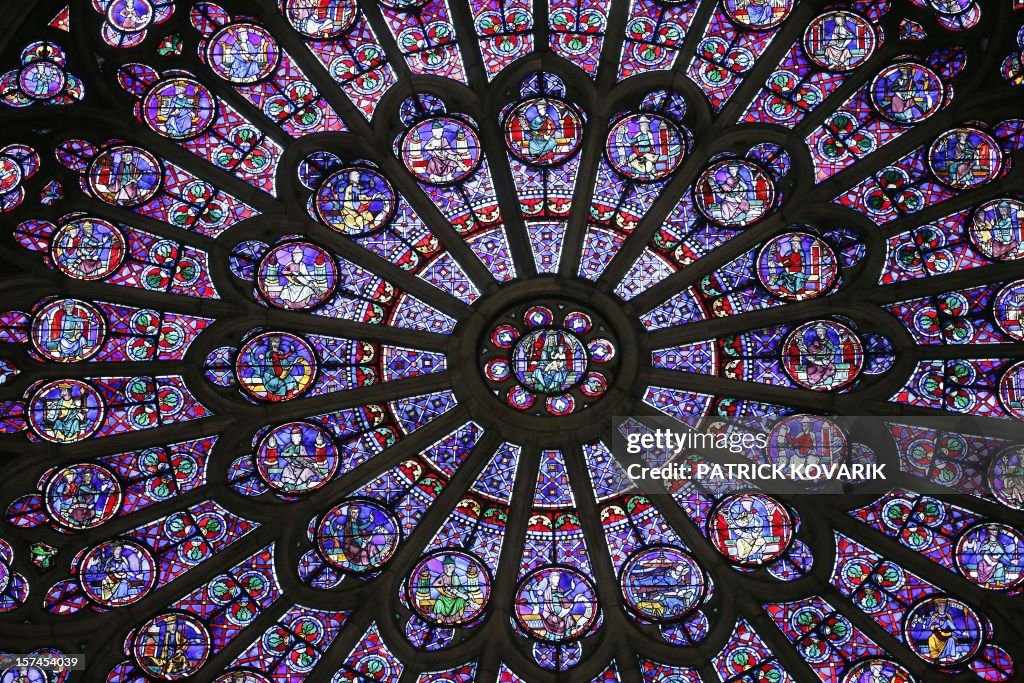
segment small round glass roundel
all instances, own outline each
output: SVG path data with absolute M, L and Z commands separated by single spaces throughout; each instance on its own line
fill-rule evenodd
M 85 301 L 70 299 L 53 299 L 37 311 L 33 319 L 31 331 L 31 338 L 33 346 L 40 355 L 50 360 L 67 363 L 84 360 L 96 354 L 104 340 L 106 332 L 106 319 L 94 306 Z
M 794 301 L 813 299 L 829 291 L 838 280 L 839 268 L 835 254 L 829 245 L 819 238 L 808 233 L 794 232 L 775 236 L 762 247 L 757 260 L 757 273 L 759 281 L 770 293 L 779 298 Z
M 101 426 L 105 412 L 105 405 L 98 391 L 88 383 L 78 380 L 67 379 L 46 383 L 34 392 L 28 403 L 27 409 L 29 425 L 35 434 L 44 440 L 56 443 L 72 443 L 84 440 L 93 435 Z
M 1000 198 L 987 201 L 976 208 L 972 216 L 968 229 L 968 234 L 971 241 L 984 256 L 997 261 L 1014 260 L 1024 257 L 1024 202 L 1011 198 Z
M 649 182 L 663 179 L 675 171 L 685 156 L 686 146 L 683 136 L 678 127 L 668 119 L 658 115 L 646 113 L 638 113 L 624 117 L 611 126 L 606 143 L 606 154 L 612 167 L 627 178 L 640 182 Z
M 110 520 L 119 511 L 122 500 L 122 492 L 119 482 L 107 468 L 89 463 L 83 463 L 66 467 L 55 472 L 51 475 L 45 489 L 45 500 L 47 508 L 54 520 L 68 529 L 81 530 L 99 526 Z M 87 497 L 80 494 L 84 490 L 92 492 Z
M 106 16 L 110 25 L 119 31 L 126 33 L 136 33 L 146 29 L 153 20 L 154 12 L 153 6 L 149 0 L 114 0 L 108 5 Z
M 782 504 L 768 496 L 752 492 L 730 496 L 722 500 L 709 517 L 708 530 L 713 544 L 718 551 L 733 563 L 744 566 L 760 566 L 770 563 L 786 552 L 793 538 L 793 524 L 790 514 Z
M 586 396 L 593 398 L 603 395 L 607 388 L 607 379 L 600 373 L 592 372 L 587 374 L 580 386 L 581 392 Z
M 131 604 L 143 598 L 152 589 L 157 577 L 156 562 L 148 549 L 134 542 L 125 540 L 114 540 L 101 543 L 87 553 L 80 563 L 79 580 L 83 590 L 90 599 L 99 604 L 108 607 L 119 607 Z
M 982 646 L 984 639 L 984 627 L 976 612 L 964 602 L 950 597 L 935 596 L 923 599 L 908 611 L 904 618 L 903 633 L 908 647 L 923 660 L 936 665 L 954 666 L 969 661 Z M 956 633 L 956 637 L 937 637 L 936 633 L 950 633 Z
M 773 206 L 775 199 L 774 182 L 768 173 L 758 165 L 742 159 L 728 159 L 715 162 L 700 175 L 694 187 L 694 195 L 697 209 L 712 223 L 729 227 L 747 227 L 763 217 Z
M 508 115 L 505 124 L 505 141 L 512 154 L 524 162 L 546 166 L 559 164 L 575 154 L 582 138 L 582 121 L 574 109 L 563 101 L 550 98 L 533 98 L 516 105 Z
M 891 660 L 882 658 L 870 658 L 858 662 L 848 670 L 842 679 L 842 683 L 875 683 L 879 682 L 892 683 L 911 683 L 915 680 L 910 672 L 903 666 Z
M 576 335 L 563 330 L 542 329 L 527 334 L 517 343 L 512 355 L 512 365 L 517 378 L 528 389 L 535 392 L 547 394 L 560 394 L 577 385 L 586 372 L 588 361 L 586 349 Z
M 957 543 L 955 555 L 957 566 L 963 574 L 976 584 L 988 590 L 1007 590 L 1019 586 L 1024 580 L 1024 535 L 1013 527 L 999 523 L 987 523 L 974 526 L 964 532 Z
M 0 158 L 0 194 L 5 194 L 14 190 L 21 182 L 23 178 L 23 173 L 20 165 L 14 160 L 5 156 Z
M 500 348 L 505 349 L 511 348 L 514 344 L 519 335 L 518 331 L 511 325 L 501 325 L 494 330 L 491 336 L 491 340 L 494 345 Z
M 586 634 L 598 618 L 598 606 L 596 590 L 588 578 L 572 567 L 548 566 L 539 568 L 526 576 L 520 584 L 515 596 L 514 615 L 520 627 L 527 633 L 535 638 L 549 642 L 563 642 L 573 640 Z
M 367 500 L 352 500 L 335 506 L 322 519 L 316 533 L 319 549 L 329 563 L 341 569 L 358 574 L 378 570 L 393 556 L 400 540 L 400 524 L 395 515 L 375 501 Z
M 195 137 L 211 126 L 217 115 L 217 108 L 215 98 L 207 87 L 194 79 L 182 77 L 173 77 L 159 82 L 150 89 L 142 103 L 142 114 L 147 124 L 156 132 L 166 137 L 180 140 Z
M 999 452 L 989 465 L 987 473 L 987 484 L 994 497 L 1002 504 L 1016 510 L 1024 510 L 1024 447 L 1018 446 L 1012 446 Z
M 381 174 L 371 169 L 362 167 L 351 167 L 337 172 L 327 178 L 316 193 L 315 208 L 322 221 L 335 230 L 349 236 L 359 236 L 371 233 L 385 226 L 393 216 L 397 205 L 396 194 L 389 181 Z
M 92 161 L 88 173 L 88 182 L 90 190 L 102 201 L 115 206 L 132 207 L 146 203 L 158 192 L 163 177 L 160 164 L 154 155 L 142 148 L 126 145 L 119 145 L 103 151 Z
M 587 347 L 590 354 L 591 360 L 597 363 L 606 363 L 612 360 L 615 355 L 615 347 L 610 340 L 602 339 L 596 339 L 589 342 Z
M 969 189 L 980 186 L 995 180 L 1002 168 L 1002 153 L 996 140 L 989 134 L 976 128 L 964 127 L 944 132 L 929 147 L 928 160 L 932 171 L 938 180 L 951 187 L 958 189 Z
M 337 2 L 315 3 L 305 0 L 284 0 L 283 6 L 286 18 L 297 31 L 310 38 L 328 39 L 339 36 L 351 28 L 357 16 L 357 8 L 354 0 L 342 0 Z
M 252 397 L 262 401 L 275 402 L 293 399 L 305 393 L 311 386 L 317 370 L 316 357 L 312 348 L 307 342 L 293 334 L 278 332 L 268 332 L 256 336 L 247 342 L 238 353 L 236 372 L 241 388 Z
M 136 662 L 145 673 L 155 678 L 165 680 L 178 680 L 190 677 L 201 669 L 210 654 L 211 638 L 204 624 L 192 614 L 173 612 L 159 615 L 147 622 L 136 631 L 132 640 L 131 652 Z
M 497 358 L 488 362 L 485 367 L 485 373 L 490 380 L 498 382 L 503 381 L 510 376 L 511 370 L 508 361 L 502 358 Z
M 320 488 L 328 482 L 337 470 L 339 458 L 333 439 L 318 425 L 302 422 L 293 422 L 276 427 L 263 438 L 256 452 L 255 461 L 261 477 L 270 487 L 282 493 L 291 495 L 308 493 Z
M 1024 280 L 1016 280 L 1005 285 L 997 294 L 993 303 L 993 316 L 998 325 L 1007 335 L 1019 341 L 1024 341 Z
M 568 394 L 563 395 L 549 396 L 545 401 L 545 408 L 551 414 L 558 417 L 570 414 L 576 409 L 576 402 L 572 395 Z
M 833 391 L 847 386 L 859 377 L 864 365 L 863 345 L 859 337 L 845 325 L 832 321 L 813 321 L 797 327 L 787 337 L 783 343 L 781 352 L 783 368 L 793 381 L 803 388 L 821 391 Z
M 290 242 L 271 249 L 260 262 L 257 273 L 257 284 L 261 294 L 268 302 L 281 308 L 292 310 L 313 308 L 327 300 L 332 294 L 337 283 L 337 266 L 330 254 L 318 246 L 304 242 Z
M 942 105 L 945 91 L 943 82 L 929 67 L 913 62 L 900 62 L 886 67 L 875 78 L 870 88 L 872 102 L 877 110 L 886 118 L 898 124 L 907 125 L 917 123 L 934 115 Z
M 572 312 L 567 314 L 564 320 L 564 327 L 571 332 L 578 334 L 583 334 L 590 330 L 592 323 L 591 317 L 581 312 Z
M 51 258 L 59 270 L 70 277 L 82 280 L 99 280 L 107 277 L 119 268 L 126 254 L 126 243 L 122 231 L 107 221 L 96 219 L 78 219 L 67 224 L 58 230 L 51 241 Z
M 67 84 L 67 78 L 63 69 L 52 61 L 41 59 L 30 63 L 24 66 L 18 75 L 18 84 L 23 92 L 36 99 L 43 100 L 52 98 L 60 94 L 65 88 Z
M 1003 374 L 999 381 L 998 393 L 1000 402 L 1009 414 L 1018 419 L 1024 420 L 1024 360 L 1008 368 Z
M 471 622 L 481 614 L 489 600 L 491 589 L 490 575 L 485 565 L 475 556 L 458 549 L 445 549 L 428 554 L 416 565 L 408 576 L 406 588 L 409 601 L 421 618 L 436 626 L 454 626 Z
M 784 0 L 768 2 L 751 2 L 747 0 L 722 0 L 722 6 L 725 12 L 733 21 L 742 26 L 750 29 L 761 30 L 772 28 L 782 23 L 792 11 L 794 0 Z
M 553 315 L 550 309 L 542 306 L 535 306 L 527 310 L 524 316 L 524 322 L 531 327 L 542 327 L 550 325 L 553 321 Z
M 280 50 L 275 40 L 267 30 L 257 25 L 246 23 L 236 23 L 224 27 L 213 36 L 207 47 L 207 59 L 214 72 L 229 82 L 241 85 L 253 84 L 269 76 L 277 67 L 280 57 Z
M 813 19 L 804 34 L 804 49 L 808 57 L 820 67 L 828 71 L 841 72 L 853 70 L 868 60 L 876 48 L 876 33 L 871 23 L 861 15 L 851 12 L 839 10 L 826 12 Z
M 662 623 L 677 621 L 688 615 L 701 603 L 706 589 L 706 583 L 703 571 L 694 559 L 683 550 L 670 546 L 653 546 L 638 551 L 626 563 L 621 573 L 620 586 L 627 606 L 641 618 Z
M 417 122 L 407 132 L 401 142 L 402 159 L 407 168 L 420 180 L 429 184 L 442 185 L 458 182 L 468 176 L 481 162 L 481 149 L 478 137 L 473 128 L 465 122 L 451 117 L 439 117 Z

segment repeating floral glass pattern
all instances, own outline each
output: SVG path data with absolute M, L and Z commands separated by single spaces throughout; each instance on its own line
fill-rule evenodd
M 1020 679 L 1024 653 L 1015 620 L 1024 599 L 1024 448 L 1012 436 L 1024 413 L 1024 185 L 1019 168 L 1024 122 L 1019 116 L 1024 4 L 953 0 L 859 0 L 838 6 L 785 0 L 99 0 L 75 4 L 46 0 L 17 9 L 0 51 L 0 258 L 11 273 L 0 286 L 0 449 L 8 454 L 0 504 L 0 654 L 86 654 L 84 672 L 19 666 L 0 671 L 3 683 L 214 681 L 219 683 L 580 681 L 592 683 L 838 682 Z M 903 472 L 887 491 L 837 497 L 772 494 L 736 482 L 642 485 L 626 476 L 631 465 L 662 466 L 680 454 L 654 445 L 620 458 L 611 445 L 641 427 L 636 419 L 613 431 L 610 415 L 742 419 L 845 444 L 845 436 L 813 431 L 821 414 L 892 415 L 874 439 L 848 444 L 862 462 L 888 461 Z M 921 427 L 911 417 L 978 417 L 971 427 Z

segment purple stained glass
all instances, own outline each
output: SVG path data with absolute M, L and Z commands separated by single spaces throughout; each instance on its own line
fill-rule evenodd
M 905 619 L 904 637 L 908 647 L 924 661 L 938 665 L 954 665 L 963 663 L 972 657 L 981 646 L 985 639 L 984 628 L 976 612 L 964 602 L 950 597 L 932 597 L 921 601 L 910 609 Z
M 67 467 L 54 472 L 49 478 L 45 488 L 45 498 L 47 507 L 53 519 L 66 528 L 73 530 L 87 529 L 101 525 L 112 519 L 119 509 L 122 499 L 122 489 L 116 478 L 107 468 L 93 464 L 82 464 Z
M 695 207 L 707 218 L 714 223 L 725 226 L 745 227 L 757 221 L 773 208 L 775 197 L 774 182 L 765 170 L 758 165 L 744 160 L 724 160 L 715 163 L 702 173 L 694 188 Z
M 913 62 L 899 62 L 885 68 L 876 76 L 871 85 L 871 100 L 875 107 L 883 116 L 897 124 L 906 125 L 917 123 L 933 116 L 942 105 L 945 92 L 945 86 L 937 74 L 926 66 Z
M 287 242 L 268 251 L 261 260 L 256 275 L 257 287 L 267 301 L 281 308 L 293 310 L 314 308 L 328 299 L 333 293 L 338 281 L 337 267 L 331 255 L 318 246 L 305 242 Z
M 505 141 L 512 153 L 524 162 L 547 166 L 559 164 L 575 154 L 582 140 L 583 130 L 582 120 L 572 106 L 560 100 L 551 98 L 531 98 L 517 105 L 507 116 L 505 124 Z
M 970 189 L 993 181 L 1000 173 L 1002 166 L 1002 154 L 998 144 L 988 133 L 976 128 L 964 127 L 945 132 L 936 139 L 929 148 L 928 157 L 930 167 L 933 173 L 941 182 L 958 189 Z
M 598 618 L 599 612 L 596 590 L 590 580 L 577 570 L 567 567 L 540 567 L 521 581 L 516 592 L 514 614 L 516 620 L 520 627 L 537 639 L 557 643 L 574 640 L 586 634 Z
M 340 460 L 334 441 L 323 428 L 311 423 L 293 422 L 273 428 L 261 441 L 255 455 L 256 466 L 262 479 L 271 487 L 279 492 L 291 495 L 307 493 L 319 489 L 331 479 L 338 467 Z
M 235 23 L 224 27 L 214 35 L 207 45 L 207 60 L 218 75 L 234 84 L 247 85 L 263 80 L 275 71 L 280 59 L 280 51 L 274 39 L 266 29 L 252 23 Z
M 762 285 L 774 295 L 783 299 L 798 301 L 816 298 L 828 292 L 837 283 L 839 269 L 835 253 L 825 241 L 809 233 L 786 233 L 770 239 L 762 248 L 757 258 L 757 275 Z
M 189 677 L 202 667 L 210 653 L 211 639 L 209 631 L 199 619 L 187 613 L 170 612 L 154 617 L 139 628 L 131 644 L 131 653 L 136 662 L 144 671 L 157 678 L 167 680 L 177 680 Z
M 686 142 L 677 126 L 667 118 L 656 114 L 640 113 L 626 116 L 613 124 L 608 134 L 605 151 L 611 166 L 628 178 L 640 182 L 649 182 L 665 178 L 677 169 L 686 154 Z
M 91 190 L 102 200 L 113 205 L 129 207 L 137 206 L 145 203 L 159 191 L 162 178 L 160 163 L 152 154 L 142 148 L 126 145 L 118 145 L 107 149 L 96 156 L 88 169 L 88 182 Z
M 120 266 L 126 254 L 126 242 L 122 231 L 109 222 L 98 219 L 79 219 L 66 224 L 55 234 L 51 243 L 51 257 L 59 269 L 67 275 L 76 279 L 93 280 L 106 278 Z
M 380 173 L 369 168 L 352 167 L 340 170 L 328 177 L 318 189 L 315 198 L 315 206 L 318 215 L 323 222 L 340 233 L 354 237 L 373 233 L 386 225 L 394 215 L 397 207 L 397 198 L 391 183 Z
M 463 624 L 473 621 L 482 613 L 490 598 L 491 586 L 490 572 L 480 560 L 472 555 L 456 549 L 443 549 L 430 554 L 417 563 L 408 576 L 406 588 L 408 599 L 421 618 L 435 625 L 446 626 Z
M 324 515 L 318 526 L 316 534 L 319 549 L 329 563 L 344 570 L 358 574 L 379 569 L 391 559 L 401 538 L 399 522 L 393 513 L 374 501 L 357 499 L 337 505 Z
M 90 383 L 69 379 L 49 382 L 34 391 L 28 402 L 28 411 L 29 423 L 34 433 L 42 439 L 56 443 L 71 443 L 85 440 L 97 432 L 103 421 L 106 407 L 101 395 Z
M 816 321 L 799 326 L 788 335 L 781 349 L 784 370 L 796 383 L 805 388 L 821 391 L 836 390 L 853 382 L 861 373 L 864 362 L 863 344 L 858 336 L 844 324 L 831 321 Z
M 56 299 L 45 304 L 35 315 L 32 322 L 31 335 L 33 346 L 39 354 L 55 361 L 67 363 L 84 360 L 94 355 L 99 349 L 105 338 L 107 329 L 106 319 L 92 304 L 76 299 Z
M 81 562 L 80 579 L 83 591 L 95 602 L 106 607 L 120 607 L 140 601 L 155 585 L 157 573 L 154 559 L 149 550 L 135 542 L 123 540 L 102 542 L 87 553 Z
M 827 70 L 844 72 L 855 69 L 870 58 L 876 48 L 876 32 L 870 21 L 857 13 L 840 10 L 833 10 L 820 15 L 813 20 L 805 31 L 803 46 L 809 58 L 820 67 Z
M 703 570 L 694 558 L 681 549 L 669 546 L 655 546 L 641 549 L 624 564 L 619 581 L 627 606 L 642 618 L 661 623 L 679 621 L 691 613 L 703 600 L 706 588 L 706 580 Z
M 792 10 L 795 0 L 722 0 L 722 6 L 727 15 L 736 23 L 746 28 L 757 30 L 763 30 L 772 28 L 783 22 Z
M 143 100 L 142 109 L 144 120 L 157 133 L 176 140 L 183 140 L 195 137 L 206 131 L 215 121 L 217 114 L 216 100 L 209 89 L 194 79 L 183 77 L 174 77 L 155 84 Z
M 0 213 L 8 214 L 9 303 L 0 311 L 0 427 L 13 452 L 0 546 L 0 616 L 90 653 L 90 676 L 113 683 L 164 680 L 270 683 L 383 681 L 520 683 L 544 676 L 600 683 L 726 681 L 908 683 L 920 674 L 1003 682 L 1020 677 L 1020 653 L 1004 608 L 1024 594 L 1024 532 L 1012 514 L 1024 508 L 1024 455 L 1008 431 L 1024 416 L 1020 260 L 1024 206 L 1016 185 L 1024 121 L 998 116 L 1021 72 L 1019 27 L 975 0 L 919 0 L 797 7 L 793 0 L 551 0 L 275 0 L 256 14 L 220 1 L 99 0 L 11 20 L 16 36 L 0 74 L 0 114 L 10 130 L 0 152 Z M 899 490 L 872 499 L 863 478 L 843 483 L 851 498 L 827 515 L 815 497 L 777 497 L 736 482 L 669 481 L 640 485 L 634 465 L 711 462 L 711 454 L 655 447 L 612 453 L 606 415 L 654 411 L 683 420 L 742 421 L 766 432 L 767 446 L 734 454 L 754 464 L 900 463 Z M 899 422 L 865 445 L 815 412 L 904 413 Z M 986 418 L 995 435 L 919 431 L 903 422 L 955 413 Z M 625 616 L 642 657 L 608 655 Z M 962 497 L 913 493 L 921 477 Z M 4 677 L 61 683 L 36 668 Z M 705 664 L 684 661 L 697 646 Z
M 968 234 L 973 244 L 987 257 L 996 260 L 1015 260 L 1024 255 L 1024 202 L 1011 198 L 1001 198 L 987 201 L 978 206 L 974 211 L 968 227 Z
M 467 122 L 451 117 L 439 117 L 425 120 L 415 124 L 404 135 L 401 145 L 402 159 L 408 169 L 421 181 L 435 185 L 447 185 L 464 179 L 479 165 L 482 156 L 480 142 L 476 132 Z
M 300 396 L 310 389 L 318 370 L 318 363 L 312 347 L 303 339 L 293 334 L 280 332 L 266 332 L 258 335 L 247 342 L 238 353 L 235 370 L 240 386 L 246 393 L 259 400 L 271 402 L 286 401 Z
M 355 3 L 342 0 L 309 2 L 311 0 L 282 0 L 282 8 L 286 17 L 293 27 L 307 37 L 321 39 L 336 38 L 349 30 L 357 19 L 357 9 Z
M 708 518 L 708 534 L 715 548 L 731 562 L 741 566 L 760 566 L 768 563 L 783 555 L 792 541 L 794 532 L 792 516 L 782 503 L 764 494 L 748 493 L 731 496 L 722 500 Z

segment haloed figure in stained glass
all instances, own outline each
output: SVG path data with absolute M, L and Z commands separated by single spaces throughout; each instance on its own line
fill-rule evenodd
M 156 119 L 172 136 L 187 136 L 201 123 L 200 108 L 200 95 L 197 91 L 189 95 L 187 82 L 180 80 L 176 80 L 173 85 L 173 91 L 169 94 L 161 94 Z
M 45 401 L 44 424 L 59 440 L 71 440 L 77 437 L 83 430 L 83 426 L 86 416 L 86 410 L 82 400 L 73 395 L 73 385 L 65 382 L 58 385 L 58 396 Z
M 456 623 L 460 620 L 472 597 L 471 590 L 475 585 L 477 578 L 475 565 L 470 565 L 469 570 L 473 572 L 473 576 L 463 576 L 458 573 L 455 559 L 449 556 L 444 558 L 442 566 L 444 572 L 438 577 L 425 577 L 431 581 L 439 594 L 434 603 L 433 610 L 434 615 L 439 623 Z
M 77 358 L 83 355 L 89 342 L 93 321 L 80 314 L 74 300 L 68 299 L 64 303 L 60 310 L 53 314 L 52 322 L 54 326 L 51 338 L 45 342 L 45 348 L 62 358 Z
M 435 121 L 430 127 L 430 137 L 423 141 L 418 129 L 414 131 L 410 148 L 411 156 L 425 159 L 426 163 L 424 171 L 427 176 L 438 178 L 458 177 L 467 167 L 467 160 L 468 155 L 465 149 L 468 143 L 462 131 L 458 129 L 455 142 L 450 141 L 446 135 L 445 124 L 440 121 Z
M 955 622 L 947 609 L 947 602 L 943 600 L 938 600 L 932 613 L 926 617 L 921 614 L 921 619 L 926 619 L 927 628 L 932 632 L 927 641 L 930 658 L 935 661 L 954 660 L 958 658 L 957 649 L 957 630 Z
M 851 46 L 856 39 L 856 30 L 849 18 L 841 13 L 837 13 L 831 34 L 826 39 L 823 52 L 826 59 L 838 68 L 848 68 L 853 58 Z
M 281 484 L 292 490 L 305 490 L 325 475 L 329 468 L 326 456 L 327 446 L 323 433 L 318 432 L 311 452 L 303 442 L 303 431 L 297 426 L 291 429 L 288 442 L 280 443 L 274 436 L 269 437 L 274 441 L 268 445 L 276 454 L 278 459 L 283 462 L 279 475 Z
M 567 357 L 566 350 L 555 335 L 543 335 L 543 341 L 536 367 L 533 372 L 533 378 L 537 386 L 543 391 L 560 391 L 568 375 Z
M 85 219 L 77 228 L 63 231 L 54 249 L 58 263 L 67 271 L 79 274 L 87 279 L 95 273 L 103 271 L 115 242 L 111 233 L 101 227 L 98 231 L 94 222 Z
M 1016 252 L 1020 245 L 1018 237 L 1021 229 L 1018 219 L 1018 215 L 1008 201 L 999 201 L 995 207 L 994 215 L 990 215 L 989 212 L 981 212 L 976 219 L 977 231 L 982 237 L 988 252 L 996 259 L 1001 259 Z
M 311 268 L 305 261 L 306 253 L 302 246 L 297 245 L 290 251 L 290 261 L 284 264 L 273 262 L 268 269 L 268 277 L 271 285 L 268 285 L 268 292 L 278 297 L 284 305 L 290 308 L 305 308 L 313 301 L 322 300 L 329 291 L 331 287 L 327 274 L 326 264 L 322 260 L 314 262 Z
M 628 151 L 623 162 L 627 166 L 643 177 L 653 174 L 659 157 L 654 153 L 654 135 L 651 129 L 650 119 L 644 115 L 637 118 L 638 129 L 634 131 L 628 130 L 626 126 L 619 127 L 616 134 L 615 144 L 617 148 Z
M 982 585 L 994 584 L 1005 585 L 1007 568 L 1016 556 L 1016 550 L 1010 541 L 1000 538 L 1000 528 L 994 525 L 986 527 L 983 535 L 972 535 L 965 538 L 961 548 L 965 557 L 965 567 L 975 581 Z
M 379 190 L 372 180 L 364 181 L 361 173 L 357 170 L 352 170 L 349 175 L 349 181 L 345 188 L 339 210 L 342 221 L 350 232 L 357 233 L 368 231 L 376 227 L 387 213 L 387 207 L 393 203 L 393 197 Z

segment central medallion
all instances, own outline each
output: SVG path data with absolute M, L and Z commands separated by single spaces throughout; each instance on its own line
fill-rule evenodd
M 586 349 L 576 335 L 562 330 L 547 329 L 532 332 L 519 339 L 514 348 L 512 356 L 512 366 L 516 376 L 522 385 L 531 391 L 546 394 L 557 394 L 565 392 L 577 384 L 583 378 L 589 363 Z
M 482 369 L 486 380 L 493 392 L 510 406 L 528 414 L 562 416 L 581 410 L 590 405 L 606 393 L 615 364 L 616 347 L 609 328 L 598 314 L 576 303 L 555 301 L 544 305 L 520 305 L 509 308 L 492 323 L 482 356 Z

